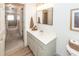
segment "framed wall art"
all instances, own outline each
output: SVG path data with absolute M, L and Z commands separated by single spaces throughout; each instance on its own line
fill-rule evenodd
M 79 9 L 72 9 L 71 12 L 71 16 L 70 25 L 70 29 L 74 31 L 79 31 Z

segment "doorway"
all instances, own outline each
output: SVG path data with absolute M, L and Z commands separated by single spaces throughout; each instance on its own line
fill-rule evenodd
M 16 51 L 16 50 L 24 47 L 23 33 L 23 14 L 24 8 L 24 4 L 16 3 L 6 3 L 5 6 L 5 15 L 6 25 L 6 29 L 7 33 L 5 34 L 7 34 L 6 39 L 6 45 L 5 43 L 6 47 L 5 46 L 6 49 L 6 55 L 8 55 L 12 54 L 12 52 Z

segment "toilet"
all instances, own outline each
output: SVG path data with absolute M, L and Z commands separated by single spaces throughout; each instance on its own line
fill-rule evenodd
M 78 51 L 75 49 L 70 47 L 69 42 L 66 47 L 67 49 L 68 54 L 72 56 L 79 56 L 79 51 Z M 78 41 L 70 40 L 70 44 L 71 43 L 79 45 L 79 42 Z

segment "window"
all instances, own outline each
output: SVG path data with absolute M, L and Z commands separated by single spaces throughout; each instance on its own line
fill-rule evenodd
M 7 20 L 13 21 L 14 19 L 14 15 L 7 15 Z

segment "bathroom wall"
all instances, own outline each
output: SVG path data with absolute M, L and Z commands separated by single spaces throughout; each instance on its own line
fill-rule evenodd
M 3 55 L 5 55 L 5 39 L 6 35 L 5 24 L 5 4 L 1 3 L 0 4 L 0 56 Z
M 62 55 L 68 55 L 66 49 L 66 44 L 67 44 L 69 39 L 78 40 L 79 42 L 79 32 L 73 31 L 70 30 L 70 10 L 75 8 L 79 8 L 79 5 L 78 7 L 79 4 L 72 4 L 74 3 L 70 4 L 56 4 L 54 7 L 54 16 L 53 14 L 54 19 L 54 23 L 53 27 L 57 34 L 57 49 L 56 47 L 57 54 Z
M 25 4 L 25 8 L 24 11 L 25 9 L 24 18 L 24 34 L 25 46 L 27 46 L 27 30 L 28 30 L 30 25 L 30 21 L 31 17 L 33 17 L 34 23 L 35 25 L 36 23 L 36 4 L 28 3 Z
M 1 3 L 3 4 L 0 4 L 0 29 L 1 31 L 5 31 L 5 4 Z

